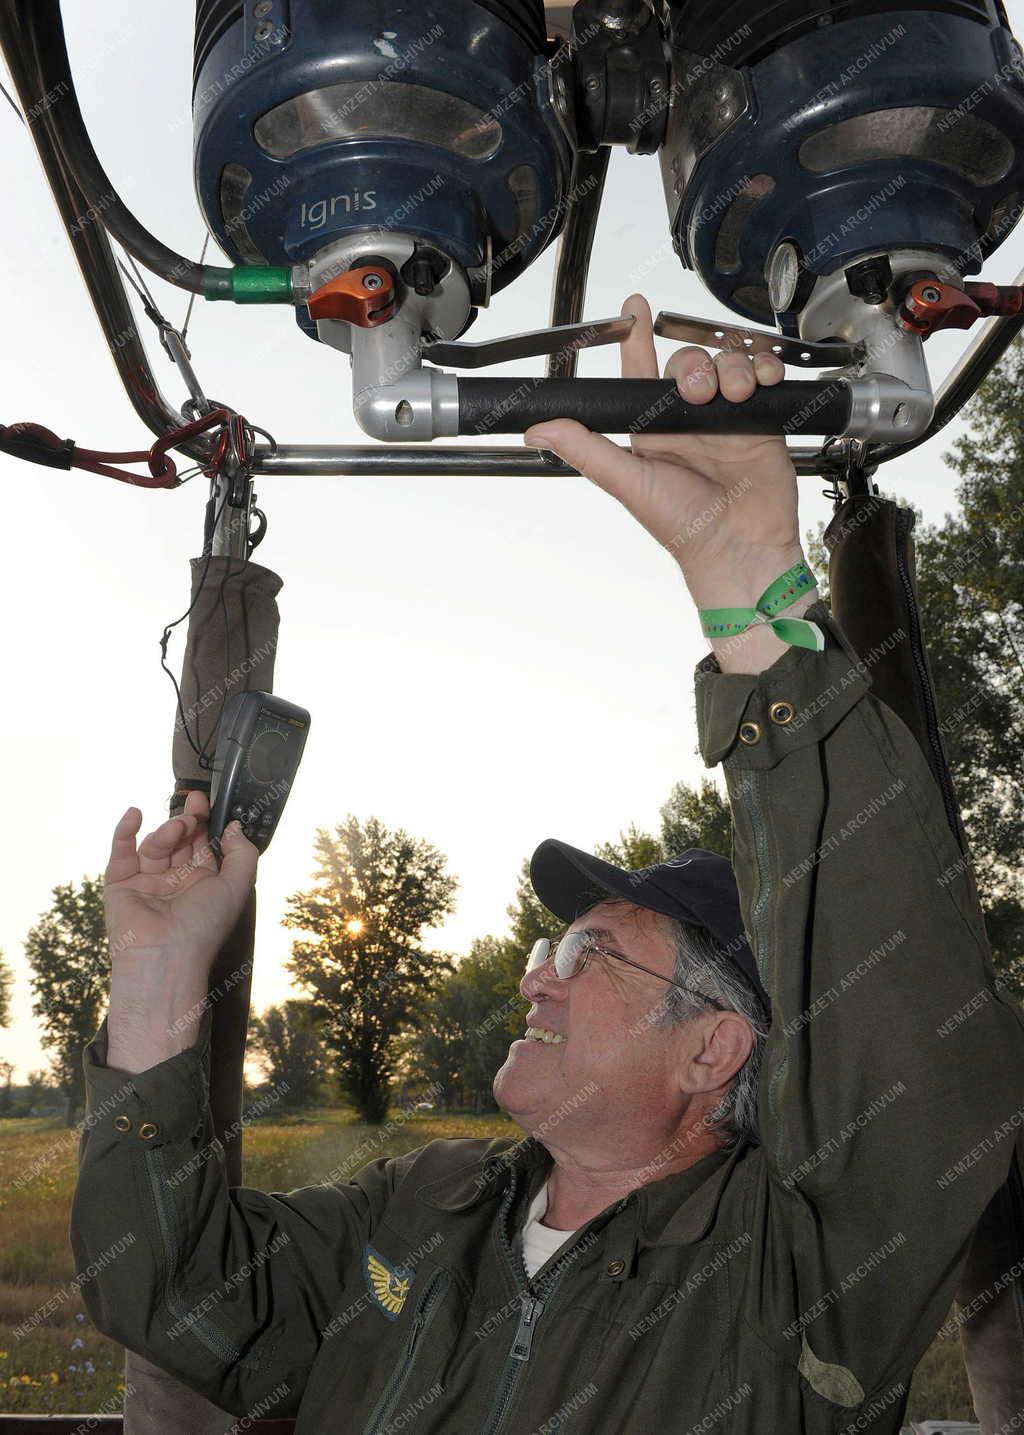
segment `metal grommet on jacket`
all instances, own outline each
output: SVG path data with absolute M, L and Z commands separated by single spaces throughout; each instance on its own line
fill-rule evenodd
M 769 715 L 771 721 L 779 725 L 784 725 L 789 723 L 795 715 L 795 709 L 792 703 L 784 700 L 780 700 L 771 704 Z
M 122 1114 L 114 1118 L 113 1124 L 115 1128 L 121 1131 L 129 1131 L 132 1126 L 131 1118 L 126 1115 Z
M 621 1275 L 625 1269 L 625 1261 L 620 1258 L 616 1258 L 608 1262 L 606 1269 L 606 1274 L 615 1277 Z
M 157 1125 L 151 1122 L 145 1122 L 140 1127 L 138 1133 L 141 1138 L 147 1140 L 158 1134 L 159 1128 Z
M 758 723 L 751 721 L 745 721 L 740 725 L 739 732 L 740 740 L 749 745 L 753 745 L 759 741 L 761 736 L 761 729 Z

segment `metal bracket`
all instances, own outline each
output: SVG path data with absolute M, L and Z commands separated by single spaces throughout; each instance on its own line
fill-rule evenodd
M 673 218 L 692 176 L 704 154 L 750 109 L 750 99 L 743 73 L 713 59 L 675 46 L 675 39 L 685 19 L 677 8 L 674 12 L 670 80 L 671 104 L 665 136 L 659 154 L 663 182 L 669 213 Z
M 831 487 L 823 490 L 823 496 L 832 500 L 834 510 L 838 510 L 848 498 L 856 496 L 869 496 L 878 492 L 878 486 L 871 481 L 878 465 L 871 461 L 871 448 L 869 442 L 861 439 L 836 437 L 826 441 L 822 451 L 822 473 L 830 478 Z
M 717 323 L 690 316 L 661 311 L 654 322 L 654 333 L 660 336 L 724 350 L 736 349 L 749 354 L 773 353 L 789 365 L 802 368 L 843 367 L 858 364 L 864 357 L 863 345 L 853 345 L 840 341 L 806 342 L 789 338 L 776 332 L 747 328 L 727 323 Z
M 473 369 L 524 358 L 553 354 L 616 343 L 627 337 L 635 321 L 635 315 L 626 315 L 604 320 L 557 326 L 479 342 L 445 341 L 441 340 L 422 343 L 422 357 L 435 364 Z

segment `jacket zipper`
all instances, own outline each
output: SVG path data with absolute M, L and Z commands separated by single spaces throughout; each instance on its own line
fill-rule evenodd
M 769 990 L 774 980 L 774 969 L 770 970 L 772 947 L 765 919 L 771 900 L 771 860 L 768 839 L 768 828 L 762 804 L 764 785 L 762 773 L 742 769 L 728 779 L 730 790 L 735 782 L 738 795 L 737 807 L 745 814 L 750 831 L 755 874 L 757 879 L 756 895 L 751 905 L 749 934 L 751 946 L 763 985 Z M 773 1118 L 778 1116 L 777 1084 L 784 1078 L 788 1064 L 788 1053 L 784 1052 L 767 1085 L 768 1108 Z M 780 1143 L 775 1152 L 775 1159 L 780 1166 L 784 1159 Z M 782 1138 L 780 1127 L 779 1143 Z
M 588 1226 L 573 1245 L 559 1256 L 554 1269 L 538 1283 L 537 1294 L 530 1290 L 531 1282 L 522 1259 L 517 1259 L 508 1235 L 508 1219 L 515 1193 L 517 1174 L 514 1170 L 499 1215 L 499 1226 L 502 1243 L 511 1267 L 519 1282 L 521 1307 L 519 1320 L 501 1377 L 498 1393 L 482 1431 L 482 1435 L 496 1435 L 503 1423 L 522 1372 L 530 1357 L 537 1323 L 569 1269 L 566 1259 L 583 1239 Z
M 897 569 L 903 586 L 909 618 L 910 644 L 924 708 L 929 742 L 935 759 L 933 768 L 943 797 L 948 823 L 959 848 L 963 852 L 963 845 L 960 839 L 958 811 L 939 736 L 938 720 L 925 661 L 921 632 L 920 616 L 908 570 L 905 562 L 902 541 L 911 530 L 913 515 L 908 509 L 897 510 L 897 534 L 900 541 L 896 547 Z
M 145 1152 L 146 1167 L 167 1262 L 164 1298 L 168 1310 L 184 1324 L 216 1355 L 232 1365 L 242 1360 L 241 1353 L 205 1316 L 192 1312 L 175 1287 L 178 1265 L 178 1247 L 173 1235 L 174 1225 L 173 1201 L 169 1206 L 165 1188 L 165 1167 L 162 1147 Z
M 420 1340 L 429 1327 L 443 1296 L 447 1290 L 451 1279 L 449 1272 L 439 1269 L 422 1295 L 415 1310 L 409 1335 L 399 1363 L 388 1382 L 369 1419 L 363 1435 L 376 1435 L 383 1430 L 391 1416 L 411 1373 Z

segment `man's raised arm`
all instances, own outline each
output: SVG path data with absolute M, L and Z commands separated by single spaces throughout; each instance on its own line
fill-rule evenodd
M 745 1297 L 749 1318 L 775 1357 L 799 1369 L 817 1393 L 841 1408 L 884 1394 L 895 1373 L 916 1364 L 949 1309 L 974 1227 L 1007 1174 L 1024 1118 L 1024 1016 L 992 969 L 963 857 L 947 823 L 942 797 L 916 740 L 901 719 L 872 693 L 870 677 L 815 589 L 779 612 L 817 625 L 822 647 L 785 644 L 763 623 L 733 638 L 734 617 L 704 623 L 714 650 L 696 668 L 699 746 L 707 766 L 722 763 L 734 821 L 733 857 L 745 928 L 774 1008 L 759 1102 L 765 1180 L 750 1193 L 749 1226 L 766 1248 L 760 1281 Z M 622 502 L 676 558 L 699 610 L 752 609 L 772 582 L 801 562 L 795 473 L 781 438 L 634 438 L 631 454 L 571 422 L 531 429 L 527 441 L 553 449 Z M 721 393 L 737 403 L 783 375 L 775 357 L 727 354 L 713 362 L 699 349 L 678 352 L 667 367 L 691 403 Z M 623 307 L 641 315 L 623 349 L 625 373 L 646 378 L 657 373 L 646 305 L 635 295 Z

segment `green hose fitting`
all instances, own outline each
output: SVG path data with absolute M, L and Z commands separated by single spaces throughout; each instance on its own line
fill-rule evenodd
M 293 303 L 292 270 L 287 267 L 261 266 L 237 266 L 232 269 L 208 268 L 204 277 L 204 297 L 209 301 L 226 300 L 241 304 Z

